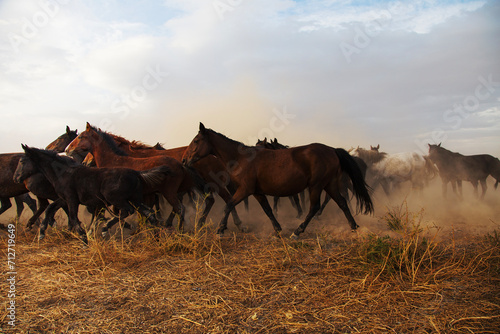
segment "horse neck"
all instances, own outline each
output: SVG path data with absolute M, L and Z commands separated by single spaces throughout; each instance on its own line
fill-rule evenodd
M 240 143 L 230 139 L 220 134 L 211 131 L 209 134 L 209 141 L 212 146 L 214 153 L 214 155 L 221 159 L 221 160 L 226 166 L 229 161 L 237 161 L 244 158 L 244 151 L 245 146 Z
M 59 153 L 64 152 L 64 151 L 66 147 L 72 141 L 66 136 L 64 136 L 57 139 L 48 145 L 46 147 L 47 150 L 51 150 L 55 151 Z
M 373 151 L 363 150 L 362 151 L 358 151 L 359 157 L 365 161 L 368 165 L 372 165 L 379 162 L 385 158 L 386 154 L 381 153 Z
M 54 159 L 47 157 L 39 155 L 37 161 L 32 161 L 39 170 L 50 182 L 54 184 L 58 183 L 62 174 L 68 171 L 71 167 L 67 164 L 61 161 L 61 162 Z
M 120 156 L 112 149 L 105 139 L 100 137 L 96 138 L 92 137 L 92 147 L 90 152 L 93 156 L 97 167 L 100 167 L 107 164 L 108 161 Z

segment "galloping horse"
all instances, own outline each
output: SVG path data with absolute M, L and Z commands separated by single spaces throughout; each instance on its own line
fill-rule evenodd
M 397 188 L 402 182 L 410 181 L 413 189 L 421 191 L 428 179 L 428 164 L 423 156 L 413 152 L 407 152 L 392 154 L 388 154 L 384 152 L 379 152 L 379 146 L 373 147 L 369 150 L 357 147 L 352 154 L 362 159 L 368 165 L 367 177 L 372 188 L 374 189 L 380 184 L 387 196 L 391 195 L 393 189 Z
M 447 189 L 447 183 L 451 181 L 454 192 L 456 193 L 455 182 L 458 184 L 459 191 L 458 196 L 462 199 L 462 180 L 471 182 L 474 188 L 474 194 L 478 197 L 478 181 L 481 185 L 482 189 L 481 199 L 484 199 L 487 188 L 486 180 L 489 175 L 496 179 L 495 188 L 496 189 L 500 180 L 500 161 L 499 159 L 487 154 L 465 156 L 459 153 L 449 151 L 441 146 L 441 144 L 435 145 L 428 144 L 429 148 L 429 157 L 437 166 L 439 170 L 439 174 L 442 180 L 442 194 L 446 199 Z
M 295 238 L 306 229 L 308 224 L 320 207 L 320 194 L 324 189 L 336 202 L 343 211 L 352 229 L 355 230 L 358 226 L 350 211 L 345 198 L 340 194 L 340 182 L 342 171 L 346 171 L 350 175 L 358 202 L 358 209 L 364 209 L 365 214 L 373 212 L 373 205 L 359 167 L 348 153 L 342 149 L 337 149 L 320 144 L 314 144 L 286 149 L 276 150 L 264 150 L 244 145 L 210 129 L 206 129 L 204 125 L 200 123 L 199 132 L 194 138 L 184 154 L 183 163 L 189 165 L 210 154 L 217 156 L 227 167 L 231 180 L 237 187 L 236 191 L 232 198 L 226 205 L 217 233 L 221 235 L 227 227 L 228 216 L 233 207 L 250 195 L 254 196 L 270 219 L 277 234 L 281 233 L 281 227 L 275 217 L 265 195 L 278 196 L 282 197 L 294 195 L 308 187 L 310 195 L 310 210 L 304 221 L 290 237 Z
M 157 224 L 150 209 L 143 205 L 143 194 L 147 188 L 153 189 L 169 175 L 170 171 L 167 166 L 140 172 L 126 168 L 93 168 L 84 166 L 67 157 L 60 156 L 54 151 L 44 150 L 33 148 L 23 145 L 26 156 L 31 162 L 50 182 L 60 198 L 64 200 L 68 207 L 70 228 L 76 228 L 83 242 L 87 243 L 86 233 L 81 226 L 78 217 L 78 206 L 82 204 L 95 210 L 96 208 L 113 206 L 114 214 L 118 213 L 118 217 L 113 218 L 107 225 L 111 225 L 118 220 L 122 220 L 137 210 L 152 223 Z M 17 177 L 23 174 L 23 163 L 21 162 L 17 169 Z
M 87 127 L 66 149 L 67 154 L 71 156 L 75 154 L 81 155 L 81 152 L 90 152 L 93 156 L 96 163 L 97 167 L 125 167 L 140 171 L 150 169 L 159 166 L 168 166 L 171 172 L 157 188 L 157 192 L 164 196 L 164 197 L 174 209 L 167 221 L 165 226 L 170 227 L 175 214 L 179 216 L 179 229 L 182 230 L 184 219 L 184 208 L 178 196 L 196 189 L 203 193 L 205 184 L 202 179 L 190 170 L 186 168 L 177 160 L 164 155 L 151 156 L 146 158 L 138 158 L 129 156 L 122 150 L 118 148 L 114 140 L 110 135 L 91 126 L 87 122 Z M 203 224 L 210 209 L 213 203 L 213 198 L 207 198 L 205 210 L 198 223 Z

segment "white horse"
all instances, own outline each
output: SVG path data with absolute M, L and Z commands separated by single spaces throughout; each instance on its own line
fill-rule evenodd
M 384 152 L 379 152 L 380 144 L 375 147 L 371 146 L 370 150 L 357 147 L 351 155 L 359 157 L 365 161 L 368 167 L 367 174 L 367 179 L 373 189 L 374 189 L 380 184 L 388 196 L 404 182 L 410 181 L 413 190 L 421 191 L 428 181 L 436 175 L 435 167 L 430 160 L 426 157 L 413 152 L 405 152 L 393 154 L 388 154 Z

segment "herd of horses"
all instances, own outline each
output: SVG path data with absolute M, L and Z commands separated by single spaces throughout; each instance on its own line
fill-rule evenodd
M 481 199 L 486 195 L 486 180 L 490 175 L 496 180 L 495 189 L 500 181 L 500 160 L 488 154 L 467 156 L 447 150 L 439 145 L 430 145 L 427 157 L 414 153 L 389 154 L 379 151 L 380 146 L 347 150 L 317 143 L 294 147 L 282 146 L 276 139 L 269 141 L 265 139 L 252 146 L 245 145 L 200 124 L 199 131 L 188 146 L 165 150 L 161 145 L 150 146 L 103 131 L 87 123 L 85 131 L 78 133 L 66 126 L 66 132 L 44 149 L 40 149 L 22 145 L 24 153 L 0 154 L 0 214 L 11 208 L 11 197 L 15 199 L 19 218 L 25 202 L 34 213 L 26 225 L 31 229 L 45 211 L 45 216 L 40 223 L 39 238 L 44 238 L 47 227 L 55 223 L 55 213 L 61 208 L 67 213 L 69 229 L 77 231 L 83 241 L 87 243 L 87 234 L 78 217 L 79 206 L 83 204 L 92 215 L 93 226 L 104 222 L 102 229 L 103 236 L 116 223 L 137 212 L 150 224 L 171 227 L 177 217 L 179 231 L 183 229 L 185 209 L 182 196 L 187 195 L 192 200 L 197 195 L 204 199 L 203 211 L 196 221 L 203 226 L 214 203 L 214 193 L 225 201 L 224 213 L 217 230 L 219 237 L 227 228 L 228 218 L 232 215 L 235 226 L 242 231 L 242 224 L 235 207 L 250 196 L 255 197 L 278 235 L 282 229 L 276 218 L 279 197 L 289 197 L 301 217 L 305 190 L 309 196 L 309 212 L 290 237 L 296 238 L 303 233 L 312 219 L 323 210 L 329 200 L 333 199 L 344 214 L 352 230 L 358 227 L 349 205 L 349 192 L 356 200 L 356 211 L 365 214 L 373 213 L 374 208 L 370 193 L 379 186 L 389 195 L 409 181 L 413 189 L 420 192 L 430 179 L 438 175 L 442 178 L 443 196 L 447 196 L 447 184 L 450 183 L 457 196 L 462 197 L 462 181 L 471 182 L 478 197 L 478 183 L 482 186 Z M 170 204 L 172 210 L 166 221 L 162 216 L 160 208 L 160 196 Z M 274 211 L 270 206 L 267 196 L 274 196 Z M 323 192 L 327 193 L 323 205 L 320 198 Z M 29 192 L 37 197 L 37 207 Z M 108 211 L 112 218 L 107 220 L 104 213 Z

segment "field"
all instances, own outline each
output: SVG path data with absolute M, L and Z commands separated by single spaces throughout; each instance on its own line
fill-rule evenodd
M 39 241 L 36 234 L 22 228 L 29 214 L 24 213 L 17 225 L 15 244 L 15 327 L 9 325 L 8 274 L 4 274 L 1 297 L 2 305 L 0 332 L 32 333 L 500 333 L 500 248 L 499 193 L 491 187 L 484 202 L 473 200 L 469 188 L 464 187 L 466 201 L 442 200 L 437 189 L 427 189 L 422 197 L 409 196 L 390 200 L 377 193 L 375 216 L 356 216 L 361 229 L 353 233 L 335 205 L 331 203 L 321 218 L 313 221 L 298 241 L 287 238 L 299 223 L 287 199 L 282 199 L 278 218 L 284 229 L 281 239 L 273 235 L 271 225 L 253 200 L 247 213 L 241 204 L 237 209 L 248 228 L 248 233 L 236 232 L 232 224 L 223 239 L 214 236 L 215 224 L 211 222 L 203 229 L 195 230 L 193 222 L 187 224 L 188 233 L 178 234 L 139 225 L 132 235 L 118 227 L 107 240 L 97 235 L 86 246 L 66 230 L 66 219 L 60 215 L 57 228 L 49 228 L 46 239 Z M 9 234 L 1 229 L 1 254 L 7 268 Z M 223 207 L 218 202 L 209 217 L 217 223 Z M 2 216 L 3 225 L 16 222 Z M 82 221 L 88 221 L 89 217 L 81 213 Z

